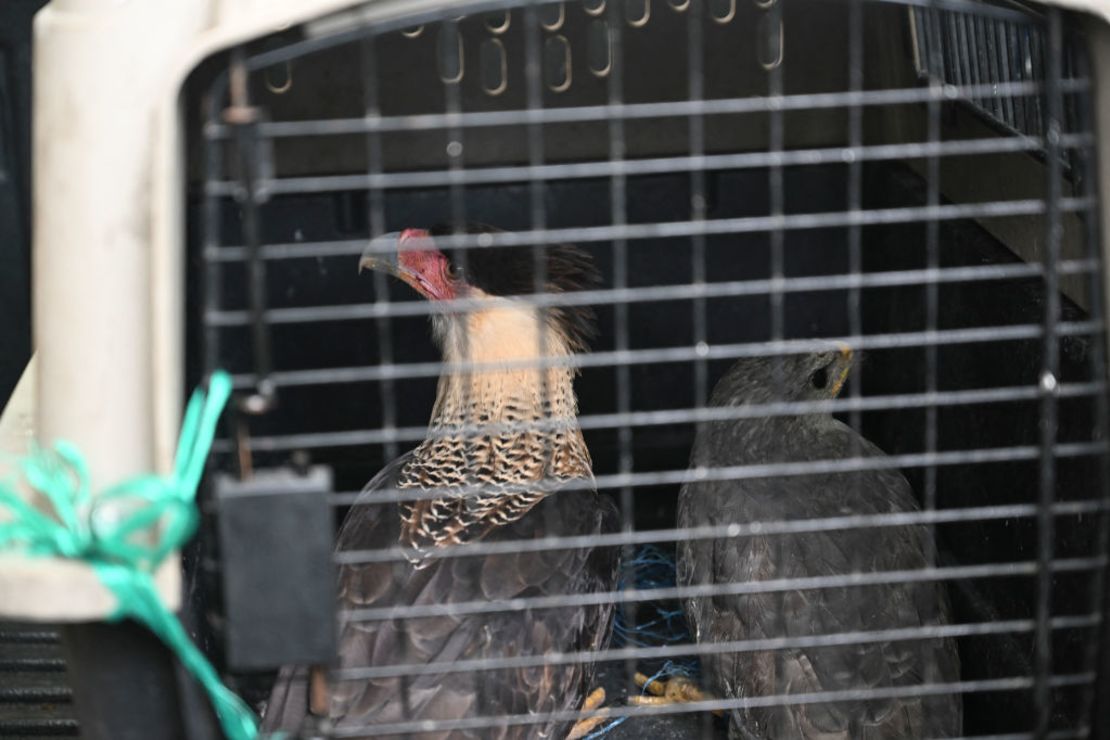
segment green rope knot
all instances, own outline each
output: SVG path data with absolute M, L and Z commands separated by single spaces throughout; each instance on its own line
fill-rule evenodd
M 0 513 L 6 508 L 12 517 L 0 523 L 0 551 L 19 549 L 31 555 L 60 557 L 88 562 L 108 589 L 117 597 L 119 604 L 109 621 L 131 618 L 145 625 L 163 641 L 205 688 L 228 739 L 249 740 L 258 736 L 257 720 L 246 704 L 223 684 L 215 670 L 189 638 L 182 625 L 160 599 L 152 576 L 168 555 L 182 546 L 195 531 L 198 523 L 195 497 L 219 418 L 231 393 L 231 379 L 219 370 L 210 379 L 208 393 L 198 388 L 191 398 L 184 417 L 173 472 L 168 476 L 140 475 L 92 496 L 88 468 L 80 451 L 67 441 L 56 441 L 51 449 L 37 448 L 19 462 L 18 469 L 27 485 L 42 496 L 51 513 L 38 510 L 17 494 L 15 485 L 0 483 Z

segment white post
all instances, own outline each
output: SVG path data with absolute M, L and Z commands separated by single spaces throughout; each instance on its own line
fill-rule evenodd
M 251 38 L 346 7 L 360 0 L 54 0 L 36 15 L 34 27 L 33 164 L 33 332 L 35 344 L 35 390 L 21 386 L 22 409 L 33 409 L 34 437 L 46 445 L 61 437 L 75 443 L 87 457 L 95 490 L 137 474 L 169 472 L 183 399 L 182 377 L 184 308 L 183 237 L 184 177 L 179 90 L 184 79 L 203 58 Z M 12 557 L 0 559 L 0 615 L 60 622 L 95 619 L 114 611 L 115 600 L 88 566 L 57 559 Z M 180 565 L 169 557 L 156 576 L 159 593 L 172 610 L 180 604 Z M 0 428 L 5 433 L 12 425 L 10 413 Z
M 165 95 L 164 87 L 183 48 L 192 43 L 208 18 L 208 4 L 202 0 L 55 0 L 35 17 L 33 135 L 33 335 L 38 356 L 37 435 L 44 444 L 63 437 L 75 443 L 86 455 L 97 487 L 152 470 L 151 257 L 151 181 L 156 107 Z

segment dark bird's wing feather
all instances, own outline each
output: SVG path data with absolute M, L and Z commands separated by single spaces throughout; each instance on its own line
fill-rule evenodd
M 700 642 L 857 633 L 947 623 L 949 610 L 944 592 L 937 584 L 925 582 L 767 592 L 690 600 L 686 607 Z M 710 689 L 729 697 L 792 695 L 918 685 L 959 680 L 959 660 L 952 640 L 884 641 L 826 647 L 709 655 L 702 661 Z M 920 569 L 927 566 L 927 533 L 922 527 L 884 527 L 800 534 L 730 538 L 684 543 L 679 550 L 679 580 L 686 584 L 743 582 L 816 577 L 862 572 Z M 680 498 L 680 523 L 685 526 L 734 522 L 771 521 L 910 511 L 917 507 L 908 484 L 897 471 L 870 471 L 854 474 L 695 483 L 684 489 Z M 962 722 L 959 697 L 944 696 L 927 699 L 901 698 L 804 704 L 737 711 L 731 724 L 733 737 L 784 740 L 869 740 L 959 736 Z M 833 459 L 861 452 L 866 455 L 881 454 L 876 448 L 839 425 L 807 448 L 816 458 Z M 849 452 L 847 444 L 861 445 Z
M 611 548 L 435 558 L 416 569 L 409 562 L 344 565 L 339 574 L 339 610 L 483 601 L 502 602 L 512 599 L 572 594 L 616 588 L 617 553 Z M 338 668 L 434 663 L 602 648 L 608 639 L 612 605 L 398 620 L 360 621 L 342 617 Z M 444 720 L 578 710 L 593 669 L 579 664 L 437 674 L 408 679 L 404 690 L 399 678 L 331 681 L 330 719 L 344 733 L 363 726 L 412 720 Z M 531 540 L 548 536 L 592 535 L 615 528 L 616 516 L 610 501 L 592 490 L 584 490 L 580 479 L 549 495 L 522 519 L 493 531 L 484 541 Z M 373 550 L 397 544 L 401 520 L 396 503 L 374 504 L 376 491 L 394 487 L 403 457 L 376 476 L 349 513 L 338 537 L 338 550 Z M 421 734 L 421 738 L 512 738 L 556 736 L 561 725 L 552 722 Z M 300 724 L 295 710 L 281 704 L 302 699 L 291 686 L 296 678 L 291 672 L 275 687 L 265 726 L 295 728 Z

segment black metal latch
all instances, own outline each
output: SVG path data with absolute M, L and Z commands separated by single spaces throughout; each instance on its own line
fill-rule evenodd
M 223 590 L 227 660 L 233 670 L 262 670 L 289 664 L 329 664 L 336 651 L 335 570 L 332 558 L 334 525 L 328 497 L 333 488 L 331 468 L 316 466 L 302 472 L 289 468 L 256 470 L 248 481 L 221 474 L 214 479 L 214 490 L 219 508 L 218 526 L 223 574 Z

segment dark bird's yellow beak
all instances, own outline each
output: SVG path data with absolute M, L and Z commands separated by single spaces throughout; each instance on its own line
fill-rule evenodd
M 837 362 L 838 367 L 836 372 L 836 376 L 831 391 L 831 396 L 835 398 L 842 389 L 848 377 L 853 364 L 852 362 L 854 354 L 853 349 L 848 344 L 841 342 L 837 342 L 837 346 L 840 356 Z

